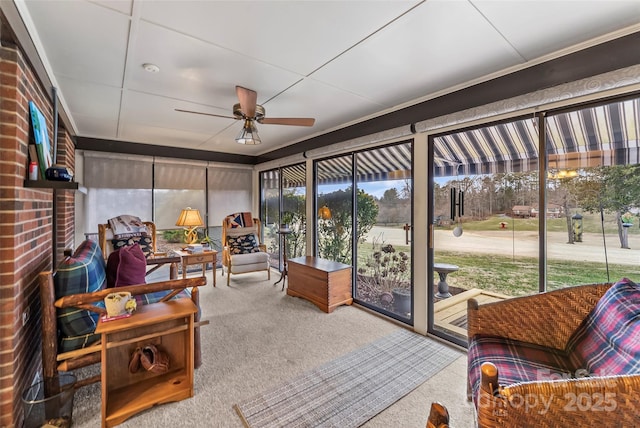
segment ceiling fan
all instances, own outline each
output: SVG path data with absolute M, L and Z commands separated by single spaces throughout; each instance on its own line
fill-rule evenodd
M 262 124 L 268 124 L 302 126 L 313 126 L 315 118 L 269 118 L 265 117 L 265 110 L 263 106 L 257 104 L 257 92 L 253 90 L 236 85 L 236 94 L 239 100 L 233 107 L 233 116 L 229 116 L 179 109 L 175 109 L 176 111 L 218 117 L 235 119 L 245 121 L 242 130 L 236 139 L 237 142 L 243 144 L 260 144 L 261 142 L 257 132 L 257 128 L 255 122 Z

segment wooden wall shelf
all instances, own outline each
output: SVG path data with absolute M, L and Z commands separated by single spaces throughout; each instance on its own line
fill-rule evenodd
M 79 183 L 75 182 L 57 181 L 41 180 L 24 180 L 24 188 L 35 188 L 58 189 L 62 189 L 77 190 L 79 187 Z

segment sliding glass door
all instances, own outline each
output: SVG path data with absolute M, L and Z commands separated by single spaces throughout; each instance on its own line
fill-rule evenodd
M 316 253 L 319 257 L 352 265 L 354 274 L 353 298 L 355 302 L 371 309 L 409 324 L 413 322 L 412 218 L 413 189 L 412 176 L 412 143 L 405 142 L 392 145 L 359 151 L 349 155 L 320 160 L 315 162 L 316 190 L 316 228 L 317 244 Z
M 529 117 L 438 136 L 433 139 L 432 202 L 431 210 L 433 218 L 433 248 L 431 266 L 433 284 L 430 295 L 430 311 L 433 331 L 462 344 L 466 341 L 466 321 L 467 299 L 474 298 L 481 302 L 489 302 L 514 296 L 537 293 L 539 289 L 539 223 L 537 213 L 539 208 L 538 161 L 538 136 L 534 121 Z
M 640 275 L 638 264 L 640 246 L 640 98 L 629 98 L 606 103 L 542 113 L 431 137 L 430 200 L 429 215 L 433 223 L 433 248 L 429 254 L 432 288 L 429 294 L 429 331 L 462 345 L 466 343 L 466 301 L 472 298 L 481 303 L 584 284 L 611 282 Z
M 260 217 L 263 225 L 263 241 L 267 247 L 267 251 L 271 254 L 272 266 L 278 266 L 281 272 L 284 268 L 284 250 L 288 258 L 303 256 L 306 252 L 306 165 L 302 163 L 277 169 L 261 172 L 260 177 L 261 199 Z M 284 238 L 278 233 L 281 224 L 286 224 L 290 231 Z
M 350 265 L 352 264 L 354 235 L 353 222 L 353 155 L 348 155 L 315 162 L 317 216 L 316 221 L 316 253 L 318 257 Z
M 408 323 L 412 323 L 413 305 L 412 266 L 412 166 L 412 151 L 411 142 L 359 152 L 355 154 L 356 168 L 356 186 L 357 190 L 356 205 L 358 227 L 357 240 L 357 257 L 355 261 L 356 278 L 354 292 L 355 301 L 372 309 Z
M 553 289 L 581 283 L 613 282 L 627 276 L 633 279 L 640 275 L 640 145 L 640 99 L 636 98 L 548 115 L 545 119 L 547 139 L 546 152 L 548 159 L 547 188 L 547 289 Z

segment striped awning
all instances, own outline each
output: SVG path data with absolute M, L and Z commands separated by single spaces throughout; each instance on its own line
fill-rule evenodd
M 640 164 L 640 98 L 636 98 L 574 111 L 547 115 L 545 119 L 547 152 L 550 168 L 580 168 L 603 165 Z M 531 117 L 445 135 L 434 138 L 434 167 L 436 176 L 475 175 L 534 171 L 538 169 L 539 150 L 538 145 L 537 118 Z M 411 178 L 411 143 L 402 143 L 395 145 L 366 150 L 347 155 L 321 160 L 317 163 L 317 184 L 347 183 L 352 181 L 352 156 L 355 156 L 357 172 L 354 177 L 360 182 L 367 182 Z M 280 169 L 284 188 L 305 186 L 305 165 L 304 163 Z M 263 184 L 278 186 L 278 170 L 263 172 Z
M 370 182 L 411 178 L 411 143 L 403 143 L 396 145 L 367 150 L 355 153 L 356 171 L 355 177 L 358 182 Z M 317 184 L 334 184 L 352 182 L 352 155 L 347 155 L 320 161 L 317 165 Z
M 395 180 L 411 178 L 411 143 L 404 143 L 355 153 L 357 169 L 356 179 L 360 182 L 368 182 L 388 180 Z M 317 163 L 317 184 L 336 184 L 352 182 L 352 154 L 322 160 Z M 278 188 L 278 181 L 281 174 L 283 188 L 291 188 L 304 186 L 306 181 L 306 165 L 302 163 L 275 170 L 261 172 L 262 188 Z
M 550 167 L 565 168 L 575 168 L 599 165 L 632 164 L 640 163 L 640 99 L 633 99 L 587 108 L 576 111 L 546 116 L 546 143 Z M 434 157 L 436 176 L 453 176 L 457 174 L 471 175 L 529 171 L 538 169 L 538 139 L 535 118 L 530 118 L 499 124 L 438 137 L 434 138 Z

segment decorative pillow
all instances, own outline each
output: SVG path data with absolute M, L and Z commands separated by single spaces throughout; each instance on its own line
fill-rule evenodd
M 623 278 L 609 288 L 580 326 L 569 341 L 568 350 L 574 354 L 589 373 L 601 376 L 625 374 L 640 374 L 640 287 L 629 279 Z
M 147 259 L 152 253 L 153 249 L 153 241 L 150 236 L 146 235 L 147 236 L 138 236 L 121 239 L 112 239 L 112 243 L 115 251 L 126 246 L 130 246 L 135 244 L 139 245 Z
M 137 244 L 123 247 L 109 255 L 107 263 L 107 286 L 108 288 L 139 284 L 144 284 L 146 279 L 146 259 L 141 247 Z
M 253 215 L 249 212 L 242 212 L 240 213 L 235 213 L 228 216 L 228 221 L 231 228 L 246 227 L 253 227 Z
M 99 246 L 95 241 L 87 240 L 80 244 L 73 255 L 60 263 L 54 276 L 55 295 L 56 299 L 72 294 L 100 291 L 104 288 L 106 275 L 104 259 Z M 57 323 L 61 334 L 60 351 L 64 352 L 86 346 L 100 339 L 99 335 L 93 334 L 97 325 L 99 314 L 90 311 L 74 308 L 57 309 Z M 103 302 L 95 302 L 96 306 L 103 307 Z
M 232 236 L 228 236 L 226 245 L 228 246 L 231 255 L 244 254 L 254 253 L 261 251 L 258 245 L 254 234 L 248 234 L 246 235 Z

